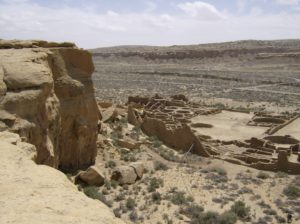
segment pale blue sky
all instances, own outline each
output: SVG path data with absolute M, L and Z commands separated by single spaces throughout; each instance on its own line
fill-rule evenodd
M 0 0 L 0 38 L 9 39 L 44 39 L 54 41 L 72 41 L 81 47 L 90 48 L 104 46 L 137 44 L 144 45 L 158 45 L 193 44 L 248 39 L 279 39 L 300 38 L 300 0 L 231 0 L 227 1 L 213 0 L 194 1 L 189 0 L 68 0 Z

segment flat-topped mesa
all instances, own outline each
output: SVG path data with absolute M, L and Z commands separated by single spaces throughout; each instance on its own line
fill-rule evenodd
M 94 95 L 93 84 L 91 78 L 94 68 L 90 53 L 84 50 L 79 49 L 72 43 L 51 43 L 44 41 L 8 41 L 0 40 L 0 130 L 8 130 L 19 134 L 23 140 L 33 144 L 37 149 L 37 154 L 35 159 L 38 164 L 44 164 L 64 170 L 74 170 L 87 167 L 95 163 L 98 114 L 98 110 Z
M 74 43 L 66 42 L 61 43 L 42 41 L 44 40 L 4 40 L 0 39 L 0 49 L 14 49 L 33 48 L 76 48 L 76 46 Z

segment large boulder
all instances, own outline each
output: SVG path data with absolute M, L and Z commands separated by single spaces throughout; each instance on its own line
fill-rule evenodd
M 26 141 L 36 146 L 37 153 L 36 158 L 37 164 L 44 164 L 67 171 L 71 170 L 84 169 L 94 164 L 96 155 L 97 123 L 99 114 L 95 98 L 91 75 L 94 70 L 92 58 L 89 52 L 76 48 L 74 44 L 66 43 L 59 44 L 42 41 L 6 41 L 0 40 L 0 129 L 18 133 Z
M 144 166 L 142 162 L 135 162 L 128 165 L 131 167 L 133 167 L 137 175 L 138 179 L 141 179 L 143 176 L 144 170 Z
M 122 185 L 123 184 L 131 184 L 135 183 L 135 182 L 137 178 L 138 177 L 136 172 L 134 168 L 130 166 L 118 166 L 113 172 L 111 178 L 113 180 L 118 181 L 118 183 Z
M 85 171 L 81 171 L 75 178 L 75 183 L 77 183 L 81 181 L 89 185 L 94 186 L 98 186 L 98 187 L 103 185 L 105 180 L 105 178 L 104 176 L 99 169 L 95 166 L 91 166 Z

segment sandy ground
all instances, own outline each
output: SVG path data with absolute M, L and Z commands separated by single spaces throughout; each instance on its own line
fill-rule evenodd
M 300 139 L 300 118 L 297 119 L 285 127 L 279 130 L 279 131 L 274 134 L 276 135 L 290 135 L 297 139 Z
M 199 134 L 208 135 L 214 139 L 225 140 L 243 140 L 248 139 L 252 137 L 261 137 L 267 128 L 263 127 L 251 126 L 247 126 L 247 122 L 251 120 L 253 114 L 242 113 L 226 111 L 222 111 L 220 114 L 203 116 L 198 116 L 192 119 L 192 123 L 201 123 L 210 124 L 214 126 L 211 128 L 196 128 Z

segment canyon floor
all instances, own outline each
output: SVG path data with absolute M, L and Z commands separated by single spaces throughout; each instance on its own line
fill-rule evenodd
M 215 216 L 221 216 L 230 210 L 233 205 L 239 201 L 246 204 L 247 216 L 239 219 L 236 223 L 286 223 L 287 212 L 294 215 L 294 224 L 300 221 L 300 206 L 298 197 L 289 196 L 285 193 L 288 186 L 300 186 L 300 179 L 298 175 L 289 175 L 283 172 L 269 172 L 234 164 L 215 158 L 206 158 L 188 153 L 174 151 L 155 138 L 149 137 L 123 119 L 118 121 L 104 125 L 102 134 L 98 140 L 99 149 L 95 165 L 106 171 L 104 175 L 108 181 L 102 187 L 94 189 L 100 195 L 100 200 L 105 203 L 114 211 L 115 215 L 128 223 L 234 223 L 230 217 L 223 217 L 223 222 L 211 219 L 213 221 L 203 221 L 210 211 L 216 212 Z M 136 161 L 144 163 L 145 173 L 141 179 L 130 185 L 120 185 L 109 178 L 116 167 L 129 164 Z M 138 143 L 138 146 L 130 149 L 126 148 L 126 144 L 118 143 L 119 139 L 125 138 L 125 142 Z
M 106 170 L 105 176 L 110 177 L 115 167 L 137 161 L 142 162 L 145 167 L 144 177 L 131 185 L 119 185 L 112 181 L 95 190 L 101 195 L 101 199 L 114 211 L 115 215 L 129 223 L 286 223 L 288 213 L 293 215 L 293 223 L 300 223 L 300 176 L 279 171 L 273 172 L 252 168 L 250 162 L 241 163 L 231 159 L 231 155 L 246 154 L 255 155 L 258 160 L 271 161 L 278 156 L 277 151 L 258 152 L 238 144 L 251 138 L 263 139 L 268 136 L 267 131 L 276 124 L 261 124 L 249 125 L 258 113 L 275 117 L 287 116 L 294 119 L 270 136 L 291 136 L 299 143 L 300 135 L 299 123 L 300 95 L 300 40 L 285 40 L 283 41 L 245 41 L 189 46 L 151 47 L 147 46 L 124 46 L 91 50 L 96 70 L 93 76 L 96 97 L 99 102 L 113 102 L 119 109 L 119 119 L 102 124 L 103 134 L 98 139 L 99 148 L 96 164 Z M 182 94 L 200 107 L 220 110 L 220 112 L 203 116 L 196 116 L 191 119 L 192 124 L 204 124 L 208 127 L 193 128 L 193 132 L 208 140 L 210 146 L 216 147 L 220 156 L 213 156 L 206 158 L 185 151 L 175 150 L 164 143 L 154 136 L 145 135 L 139 128 L 128 123 L 127 104 L 128 96 L 153 96 L 155 93 L 164 98 L 174 95 Z M 138 147 L 126 148 L 119 140 L 124 138 L 130 142 L 138 143 Z M 273 143 L 276 148 L 292 146 L 292 144 Z M 288 160 L 297 163 L 297 156 L 292 154 Z M 299 192 L 291 195 L 290 191 Z

